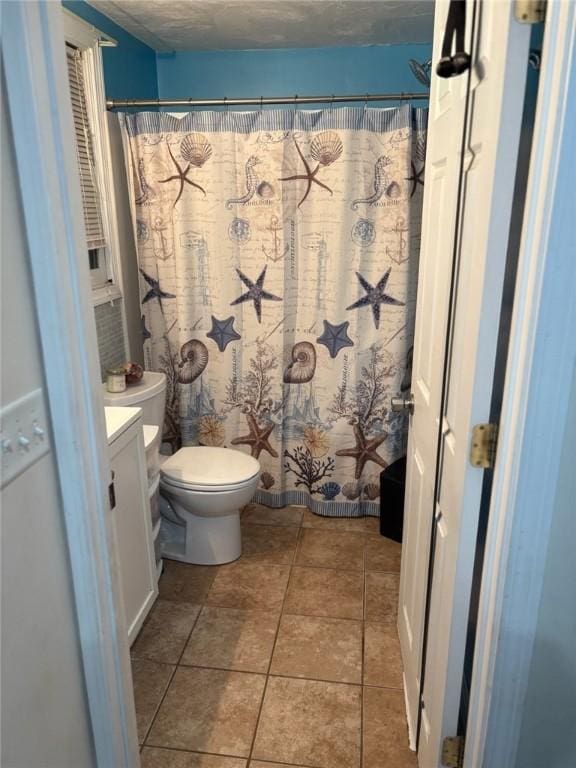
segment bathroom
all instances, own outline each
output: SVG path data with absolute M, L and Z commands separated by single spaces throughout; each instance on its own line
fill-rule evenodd
M 434 591 L 428 577 L 429 532 L 420 513 L 432 486 L 432 441 L 414 428 L 413 359 L 419 382 L 430 376 L 431 403 L 444 387 L 444 329 L 454 321 L 450 282 L 458 279 L 450 248 L 434 259 L 433 237 L 458 230 L 455 182 L 441 199 L 439 174 L 430 177 L 435 191 L 427 193 L 428 112 L 435 57 L 452 11 L 438 23 L 433 2 L 348 2 L 285 0 L 62 1 L 59 22 L 65 42 L 65 64 L 77 153 L 67 172 L 78 176 L 88 255 L 81 272 L 91 301 L 87 358 L 99 368 L 98 400 L 107 434 L 103 472 L 111 514 L 103 558 L 111 562 L 121 685 L 134 691 L 127 705 L 127 751 L 145 768 L 369 768 L 433 765 L 442 727 L 429 727 L 419 703 L 427 632 L 434 639 Z M 456 172 L 456 159 L 435 161 L 461 138 L 456 130 L 439 140 L 441 113 L 436 111 L 434 167 Z M 518 116 L 534 85 L 526 56 L 517 73 L 529 81 L 507 108 Z M 469 96 L 455 68 L 450 109 L 460 110 Z M 422 216 L 436 198 L 441 228 Z M 473 343 L 454 376 L 472 365 Z M 488 11 L 486 28 L 498 28 L 497 11 Z
M 405 455 L 406 420 L 388 416 L 390 396 L 401 395 L 413 330 L 428 86 L 426 67 L 431 55 L 433 5 L 417 18 L 363 20 L 356 33 L 349 17 L 337 18 L 320 38 L 321 13 L 291 18 L 290 9 L 247 3 L 227 25 L 215 10 L 210 18 L 210 42 L 194 31 L 210 8 L 181 24 L 182 4 L 168 2 L 158 9 L 160 29 L 172 30 L 170 39 L 148 42 L 158 49 L 144 68 L 144 46 L 123 36 L 99 10 L 120 20 L 126 5 L 91 4 L 63 3 L 119 44 L 102 49 L 106 98 L 232 98 L 418 92 L 423 98 L 384 102 L 264 105 L 250 108 L 255 121 L 244 147 L 242 134 L 220 136 L 218 121 L 249 108 L 219 106 L 213 119 L 204 109 L 205 130 L 197 122 L 173 135 L 176 145 L 188 135 L 189 146 L 157 155 L 155 143 L 168 128 L 162 122 L 140 137 L 139 129 L 120 138 L 118 109 L 108 112 L 108 129 L 118 156 L 112 156 L 117 216 L 130 217 L 121 142 L 136 180 L 130 191 L 138 228 L 135 251 L 130 220 L 119 225 L 129 247 L 120 246 L 123 293 L 136 294 L 137 308 L 120 299 L 96 307 L 102 372 L 128 359 L 168 374 L 170 428 L 164 427 L 163 452 L 200 444 L 210 446 L 206 461 L 213 465 L 214 446 L 234 447 L 260 460 L 236 471 L 262 475 L 233 505 L 244 506 L 257 491 L 257 500 L 242 514 L 242 538 L 231 529 L 187 531 L 189 550 L 182 555 L 182 528 L 164 516 L 159 534 L 164 561 L 157 601 L 131 650 L 143 765 L 167 765 L 171 748 L 249 758 L 256 767 L 271 761 L 292 765 L 353 766 L 360 757 L 359 717 L 365 707 L 365 768 L 384 759 L 377 744 L 379 729 L 369 723 L 381 706 L 391 711 L 395 744 L 386 759 L 413 765 L 404 718 L 398 641 L 392 619 L 398 586 L 401 544 L 379 535 L 378 514 L 381 469 Z M 338 417 L 329 417 L 336 391 L 327 377 L 349 380 L 350 395 L 361 381 L 361 365 L 368 365 L 372 377 L 390 376 L 363 422 L 384 420 L 366 434 L 383 447 L 361 464 L 334 452 L 354 446 L 352 401 Z M 367 156 L 339 180 L 332 171 L 343 152 L 336 121 L 352 109 L 355 120 L 378 121 L 387 109 L 414 112 L 373 143 L 370 130 L 358 139 L 369 144 Z M 285 182 L 279 196 L 276 178 L 307 173 L 286 140 L 292 119 L 300 120 L 308 159 L 321 169 L 306 198 L 307 179 Z M 362 271 L 373 285 L 393 266 L 377 328 L 370 307 L 345 310 L 365 293 L 353 273 Z M 286 313 L 278 299 L 233 303 L 248 292 L 266 267 L 263 290 L 276 297 L 289 290 L 309 293 Z M 251 388 L 261 384 L 274 403 L 276 429 L 270 435 L 263 397 L 251 426 L 245 415 Z M 393 152 L 399 167 L 387 169 L 382 208 L 360 200 L 377 192 L 373 161 Z M 221 723 L 215 712 L 233 711 L 238 697 L 246 697 L 244 722 Z M 320 744 L 344 714 L 352 726 L 327 749 Z M 336 208 L 327 208 L 334 184 L 350 184 L 351 175 L 359 177 Z M 209 690 L 215 696 L 205 722 L 195 728 L 198 700 L 185 690 L 196 691 L 205 709 Z M 337 270 L 345 270 L 351 289 L 333 306 L 326 294 L 340 290 Z M 294 722 L 277 733 L 273 722 L 291 699 Z M 306 736 L 299 715 L 314 701 L 319 715 Z M 257 190 L 244 180 L 246 161 L 258 152 L 263 162 L 254 168 Z M 351 353 L 356 323 L 365 337 L 358 370 Z M 174 557 L 197 563 L 237 561 L 236 566 L 182 566 Z M 190 455 L 201 481 L 207 482 L 202 457 Z M 393 230 L 371 248 L 377 227 Z M 126 353 L 121 314 L 132 331 Z M 266 112 L 287 118 L 276 131 Z M 345 228 L 347 245 L 329 259 Z M 175 363 L 166 367 L 167 333 Z M 148 194 L 152 179 L 172 179 Z M 145 108 L 130 109 L 126 120 L 139 119 Z M 205 206 L 211 186 L 220 203 Z M 112 395 L 105 404 L 124 404 L 125 398 Z M 218 481 L 235 483 L 220 467 Z M 299 272 L 293 288 L 286 267 Z M 126 404 L 133 404 L 135 390 L 128 386 Z M 267 693 L 258 718 L 262 684 Z M 421 64 L 421 81 L 410 62 Z M 398 428 L 403 434 L 377 440 Z M 192 172 L 179 179 L 190 159 Z M 281 321 L 289 328 L 272 336 Z M 310 461 L 317 475 L 304 474 Z M 405 151 L 407 137 L 417 154 Z M 232 472 L 231 456 L 221 459 Z M 315 116 L 306 131 L 306 113 Z M 364 598 L 367 624 L 362 629 Z

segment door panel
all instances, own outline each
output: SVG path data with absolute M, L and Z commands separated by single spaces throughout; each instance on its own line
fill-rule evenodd
M 417 392 L 411 435 L 412 456 L 419 455 L 427 477 L 419 511 L 406 506 L 406 517 L 418 516 L 423 522 L 410 524 L 408 530 L 433 524 L 433 569 L 429 608 L 424 682 L 415 673 L 415 657 L 408 660 L 407 696 L 415 700 L 419 686 L 422 710 L 419 749 L 420 768 L 438 768 L 443 738 L 458 733 L 458 716 L 473 565 L 484 472 L 471 466 L 468 457 L 473 424 L 489 420 L 501 301 L 521 122 L 530 33 L 529 26 L 518 24 L 513 17 L 513 3 L 478 3 L 471 88 L 463 168 L 461 214 L 447 352 L 444 335 L 437 334 L 434 358 L 440 370 L 432 372 L 429 405 Z M 445 274 L 451 272 L 455 221 L 446 214 L 438 214 L 437 199 L 424 196 L 424 223 L 436 225 L 424 241 L 443 269 L 435 299 L 446 304 L 434 308 L 444 323 L 434 322 L 417 317 L 422 336 L 415 339 L 415 361 L 422 360 L 423 351 L 416 349 L 432 340 L 425 336 L 433 325 L 446 328 L 449 282 Z M 441 106 L 443 119 L 432 118 L 432 138 L 443 147 L 447 158 L 444 199 L 452 201 L 455 212 L 459 170 L 453 166 L 461 144 L 447 126 L 443 136 L 435 136 L 444 119 L 457 120 L 462 133 L 463 99 L 446 110 L 447 97 L 443 94 L 432 101 L 432 111 Z M 402 565 L 403 576 L 419 580 L 419 587 L 401 594 L 401 602 L 421 590 L 425 592 L 427 572 L 422 563 Z M 412 648 L 418 648 L 416 631 L 423 628 L 420 599 L 405 611 L 411 618 Z M 409 461 L 407 485 L 421 484 L 422 470 Z M 442 403 L 442 363 L 447 353 L 447 379 Z M 435 456 L 439 415 L 443 423 L 439 455 Z M 466 75 L 450 81 L 465 87 Z M 407 557 L 416 546 L 407 540 Z M 472 15 L 472 2 L 468 4 L 468 25 Z M 434 496 L 436 466 L 439 475 Z M 404 637 L 402 651 L 408 647 Z M 446 221 L 446 227 L 435 224 Z
M 443 371 L 452 261 L 452 238 L 456 218 L 460 146 L 463 127 L 466 86 L 464 77 L 444 80 L 434 77 L 432 81 L 425 176 L 424 207 L 419 273 L 412 383 L 416 411 L 410 418 L 408 448 L 404 538 L 402 559 L 398 626 L 404 666 L 404 679 L 411 746 L 415 748 L 420 692 L 420 675 L 429 553 L 435 480 L 439 416 L 442 393 Z M 448 2 L 436 2 L 436 12 L 433 61 L 437 61 L 440 54 Z

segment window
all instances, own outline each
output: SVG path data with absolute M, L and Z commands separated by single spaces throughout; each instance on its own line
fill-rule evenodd
M 66 11 L 63 11 L 65 20 L 66 58 L 77 149 L 78 168 L 85 227 L 88 264 L 95 303 L 101 303 L 120 296 L 120 290 L 115 280 L 117 244 L 116 225 L 114 214 L 113 182 L 111 178 L 100 46 L 101 33 L 97 30 Z

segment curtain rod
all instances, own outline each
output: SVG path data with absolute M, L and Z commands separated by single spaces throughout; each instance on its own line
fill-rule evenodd
M 233 98 L 213 99 L 109 99 L 105 103 L 108 110 L 120 108 L 139 107 L 155 107 L 162 106 L 166 107 L 179 106 L 197 107 L 234 106 L 255 106 L 291 104 L 295 106 L 300 104 L 331 103 L 391 101 L 418 100 L 429 100 L 429 93 L 400 92 L 399 93 L 337 95 L 309 96 L 297 96 Z

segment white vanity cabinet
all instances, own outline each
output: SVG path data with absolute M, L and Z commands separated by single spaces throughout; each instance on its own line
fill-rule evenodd
M 105 408 L 110 461 L 112 473 L 111 496 L 111 506 L 112 526 L 121 587 L 121 593 L 130 645 L 135 640 L 144 620 L 158 594 L 155 559 L 148 489 L 146 461 L 140 408 L 124 407 Z

